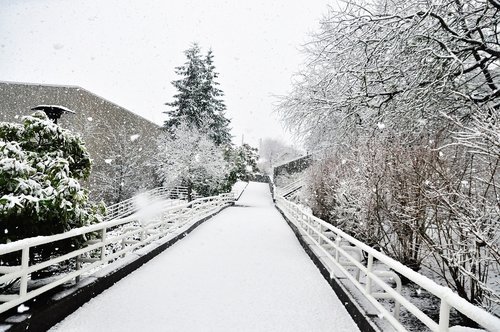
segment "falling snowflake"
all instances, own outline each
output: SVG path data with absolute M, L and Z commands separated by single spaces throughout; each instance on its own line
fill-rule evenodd
M 382 130 L 385 128 L 385 124 L 380 122 L 378 124 L 377 122 L 377 127 Z
M 92 117 L 88 117 L 87 119 L 90 123 L 91 121 L 92 123 L 93 119 Z
M 108 164 L 111 164 L 112 160 L 113 159 L 105 159 L 104 162 Z
M 21 304 L 21 305 L 17 307 L 17 311 L 18 313 L 22 313 L 28 311 L 29 309 L 29 307 L 28 307 L 23 304 Z
M 138 139 L 140 136 L 139 134 L 135 134 L 130 136 L 130 141 L 132 142 Z

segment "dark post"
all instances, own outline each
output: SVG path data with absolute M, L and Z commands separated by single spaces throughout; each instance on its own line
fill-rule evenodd
M 49 119 L 51 119 L 56 125 L 58 120 L 64 112 L 69 113 L 75 114 L 75 112 L 65 107 L 57 105 L 39 105 L 32 108 L 30 109 L 34 111 L 40 110 L 45 112 Z

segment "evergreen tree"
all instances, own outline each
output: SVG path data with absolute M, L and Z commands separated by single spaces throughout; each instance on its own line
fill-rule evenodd
M 226 107 L 222 99 L 221 99 L 224 95 L 223 91 L 218 88 L 219 83 L 215 80 L 218 78 L 218 74 L 215 70 L 215 67 L 213 63 L 213 54 L 211 50 L 209 50 L 205 59 L 205 77 L 203 89 L 203 95 L 207 101 L 208 114 L 210 114 L 210 118 L 208 119 L 209 135 L 214 141 L 216 145 L 226 144 L 227 145 L 231 144 L 231 138 L 229 125 L 230 120 L 226 118 L 224 113 L 226 109 Z
M 195 44 L 185 52 L 187 60 L 185 64 L 176 68 L 176 72 L 181 78 L 172 82 L 178 93 L 174 95 L 174 101 L 165 104 L 173 109 L 165 112 L 169 117 L 163 127 L 172 133 L 182 122 L 206 134 L 213 140 L 216 145 L 231 144 L 231 136 L 229 132 L 229 124 L 230 120 L 226 118 L 224 114 L 226 107 L 222 99 L 223 95 L 223 91 L 218 88 L 219 83 L 216 80 L 218 76 L 213 63 L 213 54 L 210 49 L 205 57 L 201 54 L 201 50 L 197 44 Z
M 79 180 L 85 180 L 89 176 L 91 168 L 91 159 L 80 137 L 63 129 L 48 119 L 45 113 L 39 111 L 30 116 L 24 117 L 22 124 L 0 122 L 0 230 L 0 244 L 36 236 L 57 234 L 101 220 L 100 207 L 88 203 L 88 192 L 80 186 Z M 49 245 L 37 247 L 36 252 L 30 251 L 33 256 L 46 257 L 59 249 L 59 253 L 78 244 L 79 239 L 69 239 L 60 242 L 55 249 Z M 10 261 L 7 257 L 4 261 Z

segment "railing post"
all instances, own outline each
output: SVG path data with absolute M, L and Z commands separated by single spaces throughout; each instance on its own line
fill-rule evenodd
M 23 273 L 21 277 L 20 284 L 20 297 L 23 297 L 27 295 L 28 278 L 28 274 L 27 272 L 29 265 L 29 247 L 27 247 L 22 249 L 21 266 Z
M 441 299 L 440 311 L 439 320 L 439 324 L 438 331 L 441 332 L 448 332 L 449 330 L 449 326 L 450 308 L 449 304 L 443 299 Z
M 101 234 L 101 240 L 102 244 L 101 248 L 100 259 L 102 261 L 104 261 L 105 257 L 105 248 L 106 232 L 106 228 L 103 228 Z
M 324 231 L 324 227 L 321 223 L 319 226 L 318 242 L 321 247 L 323 243 L 323 241 L 322 236 Z
M 126 243 L 126 238 L 123 238 L 121 241 L 121 250 L 124 250 L 127 244 Z M 121 255 L 119 256 L 122 258 L 126 257 L 125 256 L 125 252 Z
M 366 285 L 365 290 L 367 294 L 371 294 L 372 284 L 372 282 L 370 274 L 372 273 L 373 267 L 373 258 L 372 254 L 368 254 L 367 270 L 366 275 Z
M 140 241 L 143 245 L 144 244 L 147 237 L 147 231 L 144 225 L 141 225 L 141 229 L 142 229 L 140 237 Z
M 394 299 L 394 316 L 399 322 L 400 318 L 400 303 L 395 297 Z M 397 274 L 394 277 L 394 278 L 396 282 L 396 290 L 399 295 L 401 295 L 402 286 L 401 279 Z
M 76 270 L 79 271 L 81 269 L 81 265 L 80 256 L 79 254 L 77 257 L 76 255 Z M 75 283 L 79 283 L 81 279 L 81 276 L 79 275 L 77 275 L 75 279 Z
M 304 228 L 304 223 L 302 219 L 298 217 L 298 210 L 297 206 L 293 206 L 293 215 L 295 219 L 296 220 L 297 220 L 300 225 Z
M 341 242 L 341 236 L 339 235 L 338 234 L 335 240 L 335 259 L 338 263 L 339 261 L 339 250 Z

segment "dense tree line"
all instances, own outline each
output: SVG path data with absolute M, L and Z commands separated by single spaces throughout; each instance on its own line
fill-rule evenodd
M 304 47 L 306 59 L 303 69 L 295 78 L 293 91 L 282 99 L 279 109 L 288 126 L 301 136 L 310 151 L 323 148 L 323 157 L 308 174 L 308 201 L 316 214 L 385 252 L 415 270 L 426 269 L 427 273 L 433 273 L 469 301 L 491 310 L 500 303 L 500 295 L 493 287 L 492 272 L 499 269 L 500 163 L 500 81 L 499 2 L 495 0 L 404 1 L 400 0 L 345 1 L 339 11 L 332 8 L 321 22 L 319 30 Z

